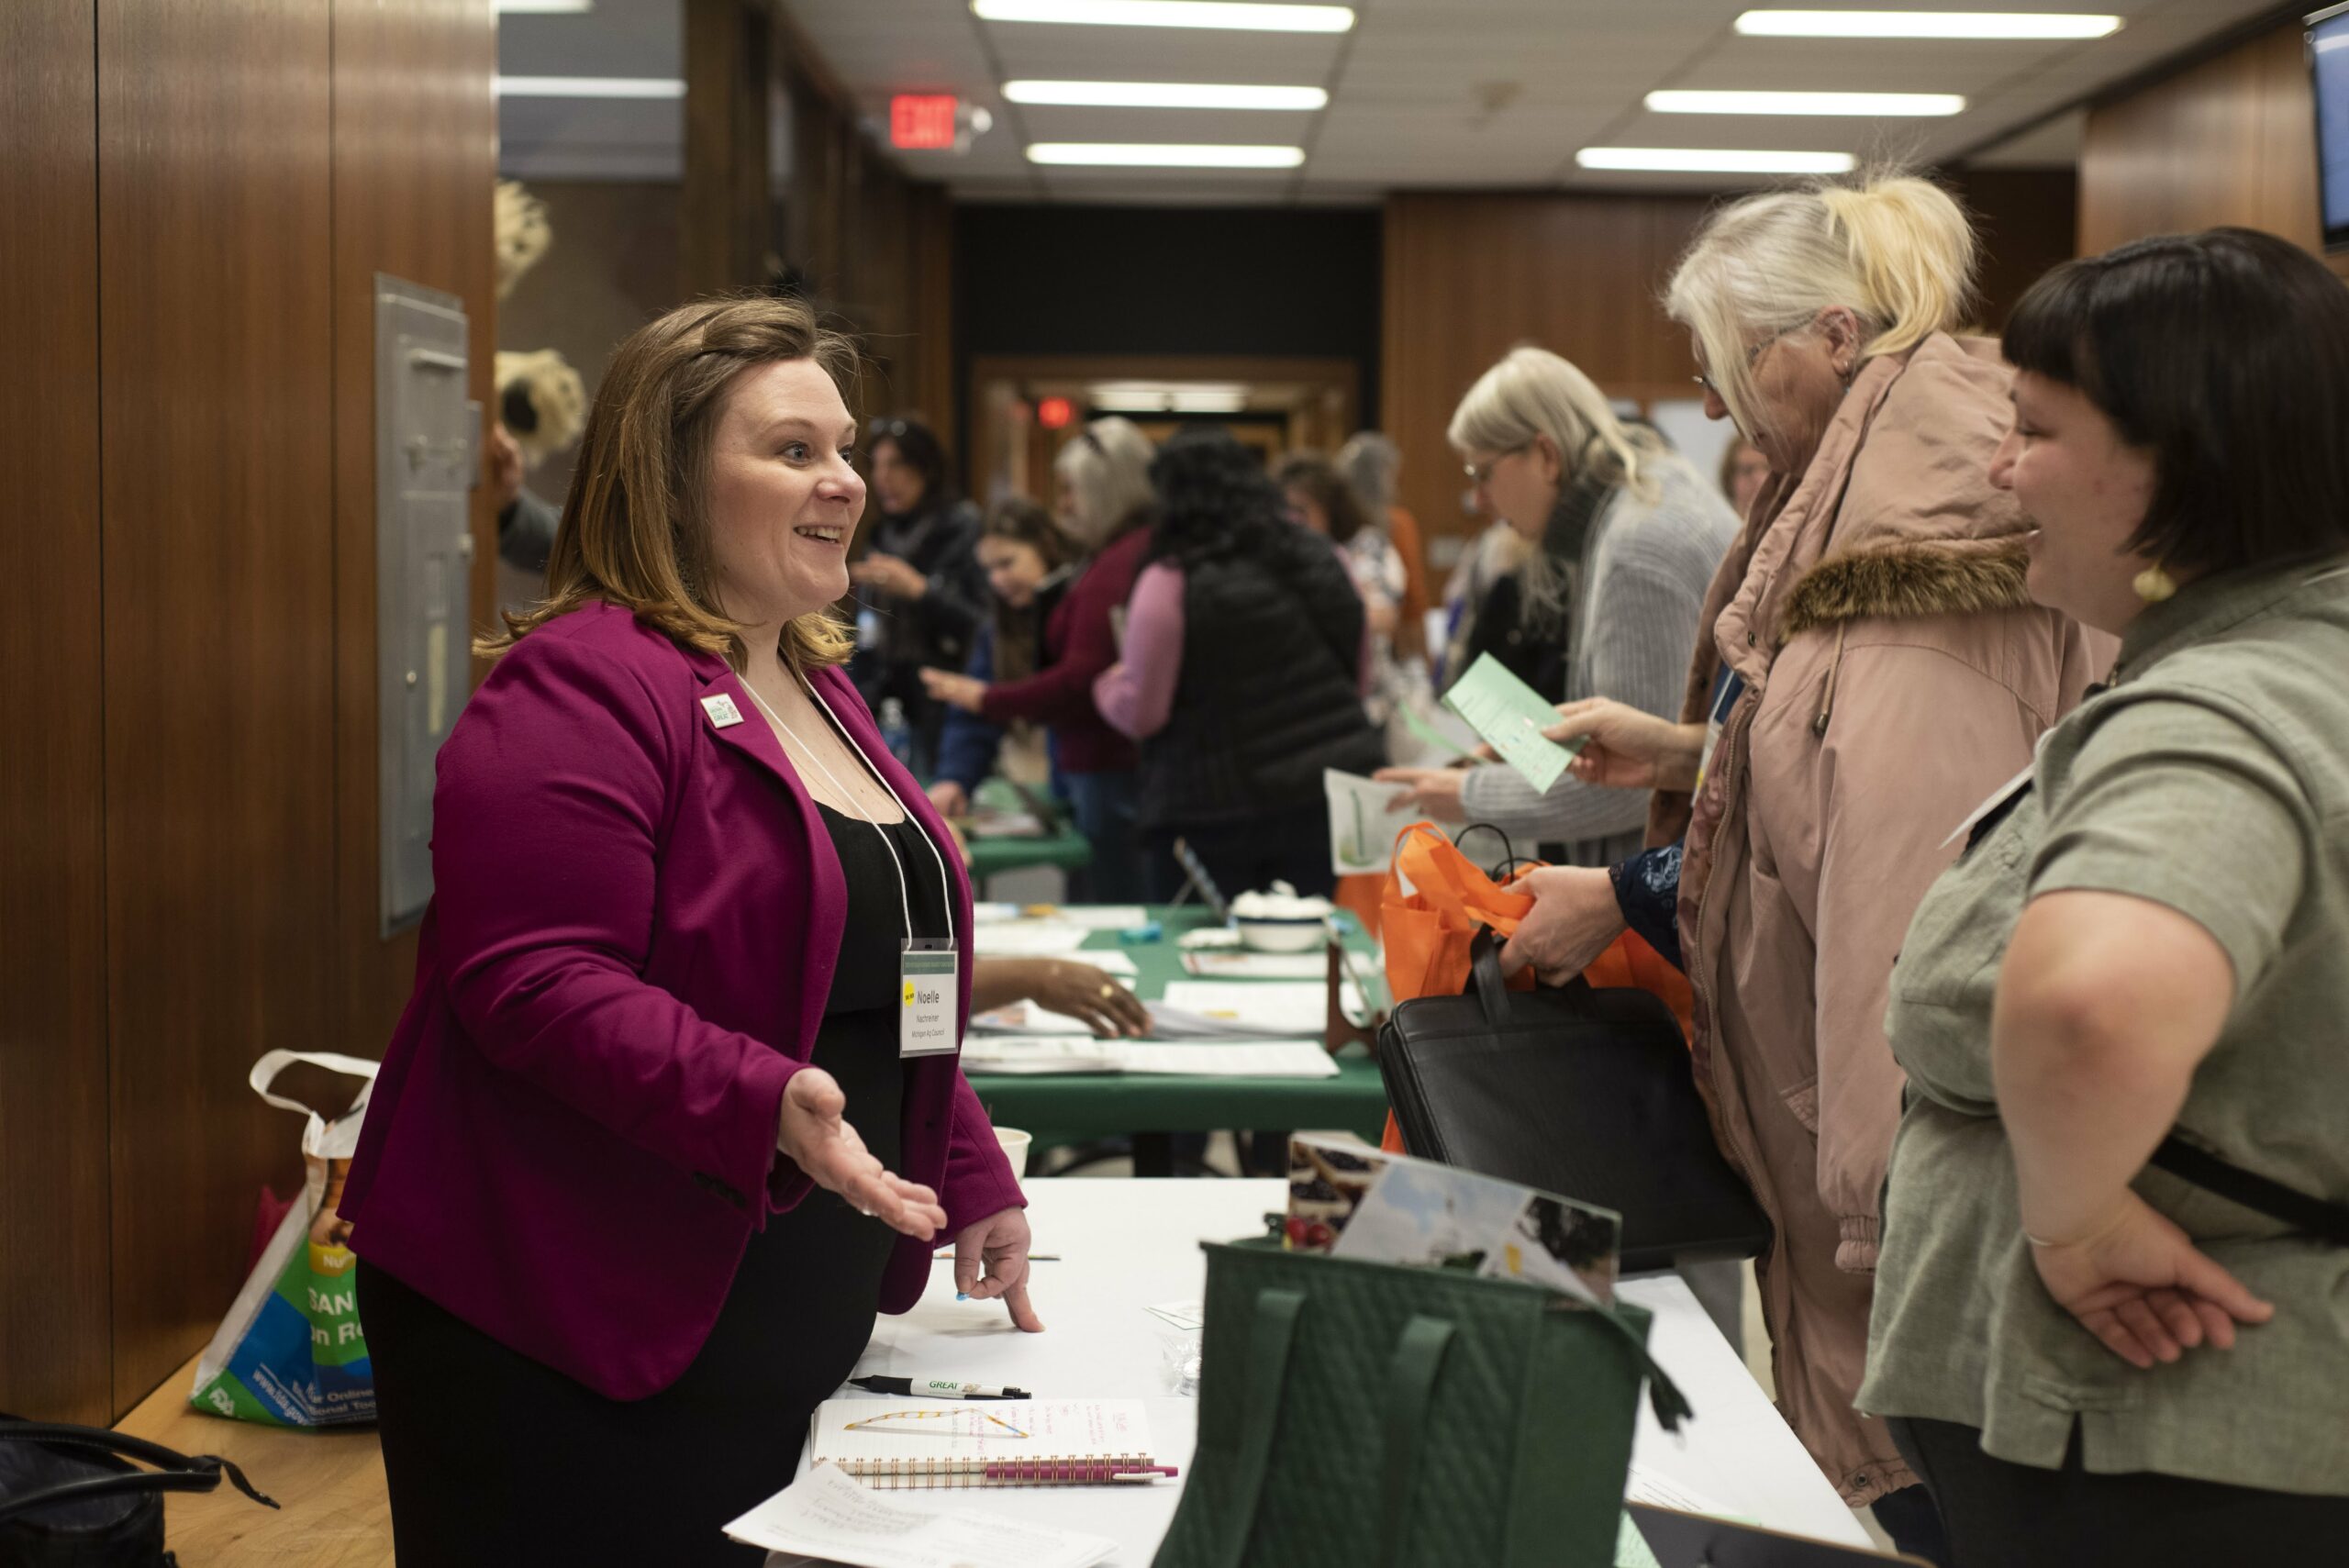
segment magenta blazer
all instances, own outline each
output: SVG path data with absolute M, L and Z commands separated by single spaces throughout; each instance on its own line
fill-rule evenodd
M 774 1148 L 784 1085 L 807 1061 L 825 1010 L 845 921 L 846 888 L 828 829 L 751 697 L 724 660 L 682 648 L 620 607 L 596 603 L 533 631 L 496 662 L 439 752 L 433 848 L 436 892 L 423 926 L 415 990 L 386 1051 L 340 1207 L 357 1252 L 495 1340 L 615 1398 L 643 1397 L 674 1383 L 705 1343 L 752 1232 L 807 1196 L 813 1184 Z M 1025 1201 L 955 1056 L 907 1062 L 901 1173 L 938 1190 L 952 1231 Z M 918 784 L 888 754 L 863 704 L 841 672 L 821 670 L 812 684 L 939 845 L 952 843 Z M 880 1308 L 902 1313 L 922 1295 L 931 1273 L 931 1245 L 901 1237 L 885 1274 Z M 969 1017 L 971 889 L 950 849 L 955 926 L 963 953 L 961 1017 Z M 719 728 L 702 702 L 727 696 L 744 721 Z

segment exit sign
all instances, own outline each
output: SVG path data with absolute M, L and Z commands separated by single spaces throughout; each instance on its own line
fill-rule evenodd
M 951 95 L 898 95 L 892 97 L 890 110 L 890 139 L 893 147 L 902 150 L 952 150 L 957 140 L 957 98 Z

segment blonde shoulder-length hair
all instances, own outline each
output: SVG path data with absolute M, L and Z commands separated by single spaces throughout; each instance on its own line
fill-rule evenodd
M 1665 314 L 1693 333 L 1709 378 L 1743 436 L 1756 435 L 1760 413 L 1750 366 L 1756 346 L 1802 327 L 1830 306 L 1849 308 L 1861 323 L 1861 360 L 1905 352 L 1936 333 L 1959 330 L 1973 293 L 1980 246 L 1968 215 L 1949 193 L 1927 179 L 1892 170 L 1842 181 L 1821 181 L 1747 197 L 1718 209 L 1701 225 L 1664 292 Z
M 1508 452 L 1531 445 L 1536 437 L 1546 437 L 1559 455 L 1564 479 L 1569 482 L 1594 469 L 1610 481 L 1618 480 L 1647 500 L 1655 498 L 1654 466 L 1664 449 L 1651 431 L 1625 426 L 1598 385 L 1574 363 L 1548 350 L 1528 344 L 1514 348 L 1475 382 L 1458 405 L 1448 429 L 1448 441 L 1464 458 L 1475 451 Z
M 708 503 L 713 438 L 734 384 L 745 371 L 771 362 L 810 360 L 825 370 L 853 411 L 862 360 L 853 339 L 824 327 L 805 303 L 752 295 L 703 300 L 674 308 L 631 333 L 615 350 L 591 410 L 547 568 L 545 597 L 527 611 L 503 614 L 504 631 L 476 639 L 476 655 L 495 659 L 536 628 L 596 600 L 620 605 L 685 648 L 718 654 L 740 670 L 747 658 L 742 627 L 718 608 Z M 827 607 L 787 623 L 778 652 L 801 671 L 843 663 L 854 648 L 850 629 Z

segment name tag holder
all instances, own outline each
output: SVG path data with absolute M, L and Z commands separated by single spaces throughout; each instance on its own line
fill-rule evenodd
M 959 1048 L 959 957 L 952 938 L 915 939 L 905 940 L 901 957 L 899 1041 L 901 1059 L 954 1053 Z

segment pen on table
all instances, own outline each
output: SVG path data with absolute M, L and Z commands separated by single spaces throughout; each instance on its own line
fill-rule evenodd
M 867 1376 L 851 1379 L 849 1385 L 874 1394 L 951 1397 L 968 1399 L 1027 1399 L 1032 1397 L 1026 1390 L 1008 1386 L 1000 1387 L 956 1379 Z

